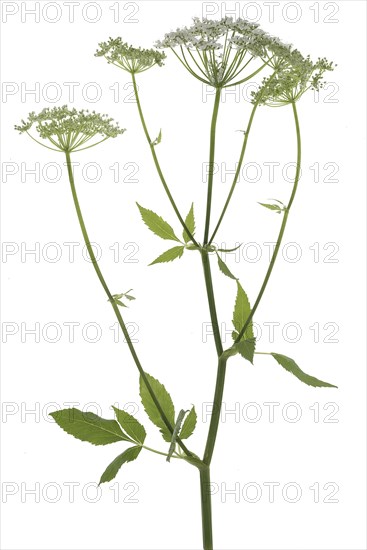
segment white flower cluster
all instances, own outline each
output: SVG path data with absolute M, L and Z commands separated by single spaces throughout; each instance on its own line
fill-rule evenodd
M 229 16 L 218 20 L 214 20 L 193 18 L 193 26 L 181 28 L 166 34 L 163 40 L 156 42 L 156 47 L 173 49 L 179 48 L 181 55 L 177 54 L 181 61 L 192 74 L 201 80 L 218 87 L 225 87 L 235 80 L 252 59 L 259 58 L 265 64 L 276 54 L 272 50 L 273 45 L 277 50 L 289 48 L 278 39 L 271 36 L 260 28 L 258 24 L 242 19 L 235 20 Z M 245 81 L 243 79 L 230 85 Z
M 253 103 L 265 104 L 269 106 L 282 106 L 298 100 L 308 89 L 318 90 L 324 86 L 323 76 L 325 72 L 334 70 L 333 63 L 324 58 L 319 58 L 316 63 L 312 62 L 309 56 L 305 57 L 297 50 L 289 51 L 283 58 L 279 58 L 273 75 L 263 80 L 262 85 L 258 91 L 253 93 Z
M 16 125 L 15 129 L 21 133 L 28 133 L 34 124 L 41 138 L 47 140 L 60 151 L 73 151 L 77 150 L 88 142 L 97 135 L 100 135 L 104 140 L 111 137 L 114 138 L 125 131 L 106 114 L 99 114 L 94 111 L 82 110 L 78 111 L 74 108 L 70 109 L 65 105 L 61 107 L 45 108 L 39 113 L 31 112 L 28 116 L 28 121 L 21 120 L 21 125 Z
M 187 48 L 206 50 L 220 49 L 224 46 L 217 40 L 224 36 L 228 30 L 227 23 L 231 18 L 226 18 L 219 21 L 214 21 L 206 19 L 193 18 L 194 24 L 190 27 L 184 27 L 173 32 L 167 33 L 162 41 L 157 41 L 155 45 L 159 48 L 173 48 L 177 46 L 183 46 Z
M 230 17 L 226 17 L 218 21 L 206 19 L 193 18 L 193 25 L 190 27 L 184 27 L 173 32 L 167 33 L 162 41 L 156 41 L 156 47 L 161 48 L 173 48 L 179 46 L 183 46 L 190 49 L 211 50 L 216 50 L 226 48 L 222 40 L 225 36 L 230 43 L 237 32 L 238 35 L 249 35 L 253 32 L 257 31 L 258 25 L 247 21 L 243 19 L 239 19 L 235 21 Z
M 153 49 L 136 48 L 123 41 L 120 36 L 112 40 L 111 36 L 107 42 L 101 42 L 95 54 L 96 57 L 105 57 L 109 63 L 111 63 L 131 73 L 139 73 L 147 70 L 155 65 L 162 66 L 166 57 L 164 53 Z
M 266 66 L 274 69 L 276 76 L 264 80 L 261 90 L 253 95 L 256 102 L 272 104 L 280 104 L 298 99 L 308 88 L 318 89 L 322 84 L 322 77 L 324 72 L 334 67 L 325 59 L 319 59 L 314 65 L 309 57 L 305 58 L 289 44 L 283 43 L 279 38 L 272 36 L 260 28 L 258 24 L 242 19 L 225 18 L 214 20 L 194 18 L 192 26 L 178 29 L 165 35 L 164 39 L 156 43 L 157 48 L 170 48 L 189 72 L 201 81 L 216 87 L 226 87 L 242 83 L 254 76 Z M 244 78 L 243 71 L 255 59 L 259 60 L 258 68 Z

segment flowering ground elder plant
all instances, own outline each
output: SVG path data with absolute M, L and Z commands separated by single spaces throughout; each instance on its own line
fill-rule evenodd
M 187 250 L 196 251 L 201 260 L 217 355 L 217 373 L 213 401 L 213 409 L 204 451 L 201 457 L 183 443 L 193 434 L 197 421 L 195 408 L 182 408 L 177 412 L 165 386 L 142 368 L 120 311 L 136 298 L 129 291 L 112 294 L 102 274 L 90 243 L 77 196 L 70 159 L 71 153 L 86 149 L 124 132 L 105 115 L 61 108 L 45 109 L 37 115 L 31 113 L 27 121 L 15 128 L 47 148 L 65 153 L 73 200 L 84 239 L 96 273 L 117 318 L 140 376 L 140 394 L 143 406 L 150 420 L 160 430 L 165 444 L 160 450 L 145 446 L 146 430 L 139 421 L 125 411 L 114 407 L 115 419 L 104 419 L 92 413 L 85 413 L 73 408 L 51 413 L 57 424 L 68 433 L 81 440 L 100 446 L 121 441 L 130 445 L 112 461 L 100 477 L 100 483 L 111 481 L 124 463 L 135 460 L 143 449 L 162 455 L 168 462 L 172 459 L 181 460 L 198 469 L 200 477 L 203 541 L 203 549 L 213 550 L 213 537 L 210 486 L 210 467 L 214 451 L 220 416 L 227 364 L 230 357 L 238 354 L 252 364 L 257 354 L 269 355 L 282 367 L 309 387 L 337 387 L 304 373 L 293 359 L 279 353 L 257 351 L 252 322 L 269 281 L 280 247 L 299 182 L 301 165 L 301 133 L 296 104 L 308 89 L 318 90 L 323 84 L 323 74 L 334 67 L 324 58 L 314 63 L 291 46 L 264 32 L 255 23 L 227 18 L 217 21 L 194 18 L 193 25 L 167 34 L 157 47 L 170 49 L 192 76 L 216 89 L 209 135 L 209 173 L 204 223 L 205 227 L 202 242 L 197 236 L 193 202 L 187 215 L 183 217 L 172 195 L 159 162 L 156 150 L 162 140 L 162 132 L 153 140 L 146 125 L 135 76 L 155 66 L 162 67 L 166 54 L 155 49 L 143 49 L 130 46 L 119 37 L 100 44 L 96 56 L 105 58 L 109 63 L 130 73 L 135 92 L 138 112 L 159 179 L 177 217 L 182 227 L 182 236 L 157 214 L 144 206 L 137 205 L 145 225 L 161 239 L 170 241 L 174 244 L 150 264 L 166 263 L 182 257 Z M 287 205 L 276 199 L 260 205 L 282 217 L 278 238 L 269 265 L 252 306 L 246 293 L 238 278 L 222 259 L 221 254 L 230 250 L 216 248 L 213 241 L 221 226 L 237 184 L 243 163 L 250 132 L 258 105 L 279 106 L 290 106 L 294 118 L 297 153 L 295 177 Z M 238 160 L 238 166 L 220 215 L 215 225 L 211 225 L 211 209 L 213 192 L 216 130 L 222 88 L 238 85 L 263 70 L 267 72 L 258 89 L 253 95 L 252 106 Z M 211 256 L 216 261 L 219 269 L 236 287 L 236 297 L 233 312 L 233 344 L 227 349 L 223 349 L 220 335 L 211 270 Z M 41 141 L 31 134 L 34 129 L 38 132 Z

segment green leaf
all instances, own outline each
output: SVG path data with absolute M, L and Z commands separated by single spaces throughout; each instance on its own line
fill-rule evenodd
M 233 324 L 237 332 L 236 339 L 238 335 L 241 331 L 251 312 L 250 304 L 247 295 L 238 280 L 237 282 L 237 293 L 233 315 Z M 242 339 L 249 340 L 254 338 L 252 323 L 252 321 L 247 328 L 244 335 Z
M 174 427 L 173 433 L 171 438 L 171 442 L 166 460 L 168 462 L 170 462 L 170 459 L 175 449 L 177 436 L 179 431 L 181 427 L 182 422 L 187 411 L 186 411 L 182 409 L 179 413 L 177 419 L 176 423 Z
M 162 131 L 161 128 L 157 137 L 152 143 L 153 146 L 157 145 L 161 142 L 162 136 Z
M 89 442 L 95 445 L 104 445 L 120 441 L 130 441 L 122 431 L 116 420 L 107 420 L 102 418 L 91 412 L 83 412 L 75 408 L 71 408 L 49 413 L 60 427 L 69 434 L 80 440 Z
M 281 354 L 271 353 L 271 354 L 281 366 L 298 378 L 299 380 L 308 385 L 314 387 L 330 387 L 337 388 L 337 386 L 328 383 L 320 380 L 303 372 L 298 366 L 293 359 L 290 358 Z
M 122 298 L 126 298 L 129 300 L 135 300 L 135 297 L 132 296 L 126 293 L 119 293 L 121 294 L 116 294 L 112 295 L 112 300 L 110 299 L 108 299 L 109 302 L 113 302 L 122 307 L 127 307 L 121 300 Z M 126 292 L 129 292 L 133 289 L 130 289 L 130 290 Z
M 136 459 L 141 451 L 141 446 L 135 446 L 127 449 L 121 454 L 116 457 L 109 465 L 104 472 L 101 477 L 99 484 L 110 481 L 115 478 L 119 470 L 124 463 L 130 462 Z
M 171 440 L 171 434 L 163 421 L 157 408 L 143 380 L 142 376 L 140 376 L 140 394 L 143 406 L 150 419 L 160 430 L 165 441 L 170 442 Z M 149 383 L 161 406 L 163 411 L 171 425 L 175 426 L 175 411 L 171 396 L 169 394 L 163 385 L 157 380 L 149 374 L 145 373 Z
M 190 210 L 185 220 L 185 224 L 191 233 L 193 237 L 195 233 L 195 225 L 194 208 L 194 204 L 192 203 Z M 187 243 L 192 240 L 191 239 L 187 233 L 186 230 L 183 230 L 183 238 L 186 244 Z
M 148 265 L 153 265 L 159 263 L 171 262 L 172 261 L 178 258 L 181 258 L 183 254 L 184 250 L 184 246 L 176 246 L 166 251 L 158 257 L 152 262 Z
M 166 222 L 158 215 L 152 211 L 144 208 L 137 203 L 136 203 L 139 209 L 141 215 L 144 222 L 151 231 L 163 239 L 176 241 L 180 242 L 176 236 L 171 226 Z
M 259 203 L 261 202 L 257 203 L 261 205 L 264 207 L 274 211 L 277 213 L 281 213 L 281 212 L 286 210 L 286 206 L 280 201 L 279 201 L 276 199 L 271 199 L 269 200 L 274 200 L 280 204 Z
M 242 243 L 240 243 L 237 247 L 230 249 L 218 249 L 218 252 L 222 252 L 227 253 L 235 251 L 242 246 Z
M 220 257 L 218 253 L 217 252 L 218 265 L 221 272 L 228 277 L 234 280 L 238 280 L 237 279 L 231 272 L 225 263 Z
M 146 431 L 143 425 L 138 422 L 136 418 L 125 411 L 119 409 L 115 407 L 112 407 L 115 413 L 117 420 L 122 428 L 126 433 L 134 442 L 142 444 L 144 443 L 146 436 Z
M 183 424 L 181 431 L 179 435 L 180 439 L 186 439 L 191 436 L 195 429 L 197 421 L 197 417 L 195 409 L 195 407 L 193 406 L 186 418 Z
M 255 338 L 251 338 L 253 339 L 246 339 L 242 340 L 235 345 L 236 348 L 242 356 L 253 364 L 254 355 L 256 342 Z

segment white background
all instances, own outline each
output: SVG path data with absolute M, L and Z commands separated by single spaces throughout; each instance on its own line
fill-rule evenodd
M 128 75 L 93 55 L 99 41 L 119 35 L 132 44 L 148 47 L 163 34 L 204 13 L 200 2 L 140 2 L 120 5 L 119 21 L 114 22 L 113 2 L 99 2 L 101 19 L 93 24 L 95 8 L 82 1 L 75 5 L 75 22 L 69 22 L 66 3 L 40 2 L 40 22 L 23 10 L 34 7 L 35 2 L 2 2 L 3 80 L 9 93 L 2 98 L 3 248 L 14 255 L 3 255 L 3 314 L 2 419 L 2 548 L 9 549 L 198 549 L 201 543 L 199 484 L 197 470 L 143 451 L 136 462 L 123 467 L 115 480 L 96 493 L 95 482 L 124 445 L 96 447 L 75 440 L 56 427 L 46 413 L 73 402 L 112 419 L 111 404 L 127 405 L 148 428 L 147 444 L 163 450 L 167 448 L 139 405 L 137 372 L 124 343 L 114 343 L 113 316 L 90 264 L 82 258 L 80 244 L 70 262 L 68 243 L 82 243 L 61 155 L 42 148 L 12 128 L 31 111 L 62 103 L 109 113 L 129 130 L 125 134 L 94 149 L 75 154 L 77 187 L 90 236 L 102 249 L 101 267 L 114 294 L 133 288 L 137 299 L 124 314 L 127 322 L 137 323 L 137 349 L 145 370 L 163 382 L 172 394 L 177 410 L 195 404 L 200 422 L 188 448 L 202 454 L 208 427 L 205 406 L 212 399 L 216 369 L 214 342 L 202 334 L 209 319 L 199 255 L 191 251 L 170 265 L 146 266 L 168 247 L 144 227 L 134 201 L 159 213 L 181 231 L 154 170 L 132 99 Z M 364 325 L 365 119 L 365 2 L 342 2 L 271 2 L 211 3 L 220 17 L 235 7 L 238 14 L 259 21 L 264 29 L 297 46 L 303 53 L 335 60 L 339 67 L 327 77 L 332 84 L 317 97 L 311 92 L 298 104 L 303 144 L 303 174 L 284 240 L 289 257 L 279 259 L 255 320 L 263 332 L 256 348 L 292 356 L 306 372 L 338 385 L 338 390 L 305 387 L 267 356 L 257 356 L 254 367 L 237 357 L 229 360 L 224 410 L 212 466 L 214 532 L 216 549 L 365 549 L 365 396 Z M 216 241 L 228 247 L 244 242 L 240 255 L 227 255 L 227 262 L 254 302 L 269 260 L 268 242 L 275 242 L 281 218 L 256 203 L 273 197 L 287 202 L 291 188 L 281 175 L 284 165 L 295 160 L 295 134 L 291 108 L 258 110 L 246 153 L 247 181 L 242 178 Z M 212 99 L 170 54 L 165 65 L 138 76 L 141 98 L 152 137 L 162 128 L 163 138 L 157 152 L 174 196 L 184 216 L 195 201 L 198 239 L 202 238 L 206 191 L 201 168 L 207 157 Z M 219 110 L 217 160 L 232 171 L 239 154 L 242 136 L 252 106 L 241 97 L 247 90 L 242 87 L 237 97 L 227 94 Z M 219 273 L 214 261 L 212 265 L 219 319 L 229 331 L 236 289 L 234 282 Z M 213 224 L 231 183 L 231 177 L 215 179 Z M 103 173 L 99 182 L 83 182 L 82 169 L 90 162 L 98 162 Z M 56 172 L 41 173 L 47 163 L 60 163 L 62 173 L 58 182 L 47 182 Z M 92 344 L 93 327 L 85 334 L 87 323 L 99 324 L 102 337 Z M 136 183 L 124 180 L 131 169 L 126 163 L 137 164 Z M 101 99 L 91 102 L 95 86 L 84 88 L 92 81 L 100 86 Z M 24 331 L 40 323 L 40 341 Z M 39 162 L 40 179 L 23 174 Z M 278 162 L 272 184 L 265 163 Z M 74 101 L 69 100 L 67 82 L 77 83 Z M 120 181 L 115 183 L 111 166 L 120 162 Z M 68 322 L 76 325 L 74 342 L 70 342 Z M 40 85 L 39 98 L 23 92 Z M 324 341 L 337 325 L 336 342 Z M 21 251 L 40 246 L 39 257 Z M 277 483 L 272 503 L 267 483 Z M 113 243 L 119 243 L 119 258 L 114 262 Z M 12 11 L 12 5 L 19 9 L 4 22 L 5 10 Z M 51 102 L 55 89 L 63 93 L 58 102 Z M 273 342 L 268 331 L 271 322 L 276 324 Z M 310 327 L 319 325 L 319 342 Z M 297 502 L 288 502 L 295 497 L 294 487 L 301 491 Z M 119 83 L 119 97 L 109 88 Z M 326 178 L 337 165 L 334 181 Z M 311 486 L 320 488 L 319 503 Z M 315 162 L 320 168 L 319 182 L 315 176 Z M 275 406 L 273 423 L 268 413 Z M 52 262 L 56 250 L 62 257 Z

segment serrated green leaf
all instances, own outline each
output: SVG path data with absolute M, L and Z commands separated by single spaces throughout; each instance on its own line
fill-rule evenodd
M 236 340 L 238 335 L 241 331 L 251 312 L 250 304 L 247 295 L 238 280 L 237 283 L 237 292 L 234 310 L 233 315 L 233 324 L 237 332 Z M 254 338 L 252 323 L 252 321 L 247 328 L 241 340 L 250 340 Z
M 235 345 L 236 348 L 242 356 L 253 364 L 253 360 L 254 356 L 256 342 L 255 338 L 251 339 L 246 339 L 242 340 Z
M 146 436 L 146 431 L 144 427 L 136 418 L 125 411 L 117 408 L 113 406 L 113 410 L 114 410 L 117 420 L 122 428 L 125 432 L 134 442 L 142 444 L 144 443 Z
M 295 376 L 301 381 L 306 384 L 313 387 L 330 387 L 337 388 L 337 386 L 328 383 L 320 380 L 303 372 L 298 366 L 294 360 L 284 355 L 275 353 L 270 353 L 282 367 Z
M 116 457 L 112 463 L 111 462 L 102 475 L 100 480 L 99 485 L 105 482 L 108 482 L 115 478 L 119 470 L 124 463 L 131 462 L 137 458 L 141 451 L 141 446 L 134 446 L 127 449 L 121 454 Z
M 151 231 L 163 239 L 168 240 L 172 240 L 180 242 L 176 236 L 171 226 L 158 215 L 152 211 L 145 208 L 136 203 L 139 209 L 141 215 L 144 222 Z
M 96 445 L 104 445 L 120 441 L 130 441 L 122 431 L 116 420 L 107 420 L 102 418 L 91 412 L 83 412 L 75 408 L 71 408 L 49 413 L 60 427 L 69 434 L 82 441 L 86 441 Z
M 157 408 L 146 386 L 142 377 L 140 375 L 140 395 L 144 409 L 152 422 L 159 428 L 165 441 L 170 442 L 171 440 L 171 434 L 163 421 Z M 163 384 L 150 375 L 146 373 L 146 376 L 162 408 L 162 409 L 171 425 L 175 426 L 175 411 L 171 396 L 169 394 Z
M 163 263 L 170 262 L 178 258 L 181 258 L 183 254 L 184 250 L 184 246 L 176 246 L 166 251 L 158 257 L 152 262 L 148 265 L 153 265 L 159 263 Z
M 197 421 L 197 415 L 195 409 L 195 407 L 193 406 L 186 418 L 182 426 L 182 428 L 179 435 L 180 439 L 186 439 L 191 436 L 195 429 Z
M 194 208 L 194 204 L 192 203 L 190 210 L 185 220 L 185 224 L 192 235 L 193 237 L 195 233 L 195 225 Z M 185 243 L 188 243 L 191 239 L 191 237 L 187 234 L 186 230 L 183 230 L 183 238 Z
M 225 263 L 220 257 L 218 253 L 217 252 L 218 265 L 221 272 L 228 277 L 234 280 L 238 280 L 237 279 L 231 272 Z
M 179 431 L 181 427 L 182 422 L 187 411 L 186 411 L 182 409 L 179 413 L 177 419 L 176 423 L 174 427 L 171 439 L 171 442 L 166 460 L 168 462 L 170 462 L 170 459 L 175 449 L 177 436 Z

